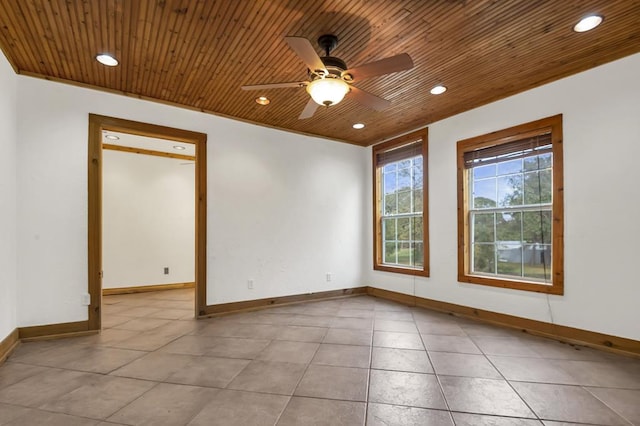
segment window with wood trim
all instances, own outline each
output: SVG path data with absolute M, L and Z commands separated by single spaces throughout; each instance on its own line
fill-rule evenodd
M 373 147 L 374 241 L 374 269 L 416 275 L 429 276 L 428 254 L 427 179 L 427 129 L 420 131 L 391 140 Z
M 457 142 L 458 178 L 458 280 L 463 282 L 563 295 L 563 191 L 562 154 L 562 116 L 558 115 L 497 132 Z

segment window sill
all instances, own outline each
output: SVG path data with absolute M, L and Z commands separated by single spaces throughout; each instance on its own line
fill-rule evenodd
M 532 281 L 523 281 L 505 278 L 497 278 L 484 276 L 463 274 L 459 274 L 458 279 L 459 282 L 504 288 L 517 290 L 534 292 L 558 295 L 563 295 L 564 293 L 563 282 L 557 282 L 549 284 L 543 284 Z
M 417 276 L 429 277 L 429 271 L 427 268 L 423 269 L 416 269 L 407 267 L 384 265 L 378 264 L 374 264 L 373 270 L 396 273 L 408 275 Z

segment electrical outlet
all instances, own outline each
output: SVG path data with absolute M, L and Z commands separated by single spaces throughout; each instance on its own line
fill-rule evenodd
M 254 287 L 254 281 L 253 279 L 249 279 L 247 282 L 247 285 L 248 289 L 253 289 Z
M 91 303 L 91 299 L 90 294 L 86 293 L 85 293 L 81 295 L 81 304 L 85 306 L 89 306 Z
M 327 272 L 326 275 L 326 280 L 327 282 L 331 282 L 332 280 L 332 274 L 331 272 Z
M 169 267 L 164 267 L 164 274 L 167 275 L 169 274 Z

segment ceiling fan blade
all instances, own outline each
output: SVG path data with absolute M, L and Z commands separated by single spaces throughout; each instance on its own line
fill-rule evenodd
M 350 86 L 351 89 L 348 95 L 361 104 L 368 107 L 378 111 L 381 111 L 387 108 L 391 105 L 391 102 L 385 99 L 376 96 L 370 93 L 360 89 L 354 86 Z
M 272 83 L 268 84 L 250 85 L 241 86 L 241 90 L 253 90 L 270 89 L 283 88 L 304 87 L 309 83 L 306 81 L 297 81 L 299 82 L 294 82 Z
M 413 67 L 413 62 L 411 58 L 408 54 L 404 53 L 398 55 L 372 62 L 344 71 L 342 74 L 350 74 L 354 81 L 361 79 L 397 72 L 410 69 Z
M 312 117 L 319 106 L 313 99 L 309 99 L 309 101 L 298 118 L 301 119 L 305 119 L 310 118 Z
M 289 46 L 303 61 L 311 71 L 323 70 L 327 75 L 328 73 L 323 62 L 307 38 L 299 37 L 289 36 L 284 38 Z

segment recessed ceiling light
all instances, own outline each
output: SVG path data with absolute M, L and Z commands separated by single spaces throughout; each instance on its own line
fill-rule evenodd
M 438 95 L 443 93 L 446 92 L 447 88 L 445 86 L 441 85 L 437 85 L 430 90 L 430 93 L 434 95 Z
M 267 105 L 271 102 L 270 101 L 268 98 L 264 96 L 260 96 L 255 99 L 255 102 L 261 105 Z
M 118 65 L 118 60 L 111 56 L 107 54 L 100 54 L 96 56 L 96 60 L 102 64 L 108 66 L 113 67 Z
M 174 149 L 179 150 L 184 150 L 187 149 L 183 146 L 173 146 Z
M 112 140 L 117 140 L 121 139 L 119 137 L 115 135 L 107 134 L 106 136 L 105 134 L 105 139 Z
M 599 15 L 590 15 L 580 20 L 572 29 L 576 32 L 585 32 L 591 30 L 595 28 L 602 23 L 603 17 Z
M 351 126 L 355 129 L 363 129 L 365 126 L 365 124 L 361 123 L 356 123 Z

